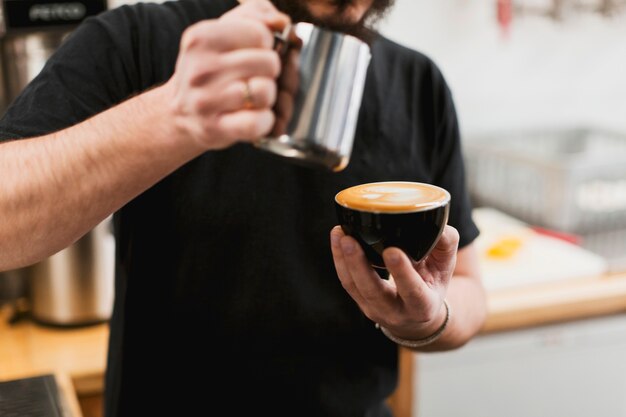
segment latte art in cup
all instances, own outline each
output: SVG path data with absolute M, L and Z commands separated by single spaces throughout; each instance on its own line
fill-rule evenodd
M 360 184 L 340 191 L 335 197 L 335 205 L 339 222 L 344 232 L 354 238 L 359 244 L 373 267 L 385 268 L 382 253 L 387 247 L 396 247 L 404 251 L 413 261 L 418 262 L 425 258 L 432 250 L 440 237 L 448 220 L 450 195 L 445 189 L 426 183 L 397 181 Z
M 337 203 L 347 208 L 359 210 L 395 213 L 426 210 L 446 204 L 450 198 L 449 193 L 443 189 L 429 185 L 422 185 L 418 183 L 404 182 L 382 182 L 358 185 L 344 190 L 337 194 L 336 199 Z

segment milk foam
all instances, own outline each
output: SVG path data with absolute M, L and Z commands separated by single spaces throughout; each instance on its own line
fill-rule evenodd
M 449 201 L 450 197 L 446 190 L 428 184 L 405 182 L 381 182 L 358 185 L 344 190 L 337 194 L 336 201 L 341 205 L 345 207 L 360 210 L 382 212 L 407 212 L 420 211 L 440 206 Z

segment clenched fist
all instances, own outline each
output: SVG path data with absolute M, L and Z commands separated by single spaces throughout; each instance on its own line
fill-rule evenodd
M 186 139 L 194 141 L 206 150 L 225 148 L 238 141 L 253 141 L 271 132 L 276 117 L 272 111 L 277 95 L 276 81 L 281 69 L 280 57 L 274 49 L 274 32 L 283 30 L 290 22 L 289 17 L 278 11 L 268 0 L 249 0 L 217 19 L 202 21 L 191 26 L 183 33 L 174 75 L 164 86 L 171 101 L 165 104 L 169 106 L 176 132 Z

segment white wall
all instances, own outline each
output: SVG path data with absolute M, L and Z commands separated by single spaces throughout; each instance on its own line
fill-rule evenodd
M 396 6 L 380 25 L 381 31 L 394 40 L 427 53 L 440 65 L 450 84 L 456 100 L 462 127 L 466 131 L 522 126 L 555 127 L 587 125 L 616 127 L 626 131 L 626 12 L 609 19 L 590 14 L 574 14 L 559 22 L 542 17 L 531 16 L 515 17 L 508 37 L 504 37 L 497 24 L 495 14 L 495 0 L 396 0 Z

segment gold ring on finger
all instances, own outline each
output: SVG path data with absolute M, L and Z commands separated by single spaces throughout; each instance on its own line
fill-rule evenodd
M 246 81 L 244 81 L 242 89 L 243 93 L 243 103 L 244 109 L 249 109 L 247 110 L 254 108 L 254 102 L 249 82 L 247 79 Z

